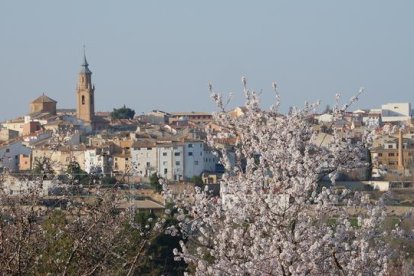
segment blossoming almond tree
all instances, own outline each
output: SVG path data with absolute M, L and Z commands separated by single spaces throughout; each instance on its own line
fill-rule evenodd
M 304 109 L 293 109 L 287 116 L 278 113 L 279 103 L 277 95 L 275 105 L 268 111 L 260 109 L 258 93 L 248 89 L 243 77 L 244 91 L 247 100 L 244 115 L 235 117 L 226 112 L 222 96 L 212 92 L 212 96 L 221 110 L 215 115 L 215 119 L 229 135 L 237 138 L 235 149 L 235 161 L 230 159 L 227 149 L 218 148 L 226 171 L 222 179 L 220 197 L 214 196 L 207 191 L 198 190 L 193 199 L 175 199 L 177 203 L 178 217 L 181 221 L 179 229 L 169 229 L 174 234 L 180 232 L 189 241 L 181 244 L 181 248 L 174 251 L 178 259 L 183 259 L 194 266 L 196 275 L 386 275 L 389 270 L 391 251 L 386 241 L 387 232 L 383 229 L 383 222 L 386 216 L 385 207 L 382 201 L 373 203 L 363 194 L 320 187 L 318 183 L 322 176 L 329 174 L 333 180 L 337 171 L 363 166 L 364 142 L 352 143 L 348 136 L 333 129 L 331 141 L 327 144 L 315 139 L 316 134 L 309 120 L 318 104 L 305 104 Z M 334 119 L 339 121 L 347 108 L 358 97 L 354 97 L 346 106 L 337 105 L 333 110 Z M 210 143 L 215 147 L 215 138 L 210 134 Z

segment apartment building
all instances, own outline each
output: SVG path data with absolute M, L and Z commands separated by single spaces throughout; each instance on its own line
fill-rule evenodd
M 398 173 L 406 175 L 410 173 L 410 167 L 413 160 L 414 154 L 414 140 L 410 138 L 404 138 L 401 130 L 397 137 L 389 136 L 384 138 L 379 142 L 377 146 L 371 149 L 371 157 L 374 161 L 373 172 L 374 175 L 377 175 L 379 170 L 389 173 L 390 172 Z
M 173 181 L 179 181 L 191 179 L 194 176 L 199 176 L 205 171 L 214 172 L 218 159 L 206 145 L 203 141 L 184 140 L 176 141 L 170 141 L 153 140 L 152 142 L 142 143 L 135 143 L 131 151 L 131 156 L 135 174 L 148 178 L 151 174 L 155 173 L 164 178 Z

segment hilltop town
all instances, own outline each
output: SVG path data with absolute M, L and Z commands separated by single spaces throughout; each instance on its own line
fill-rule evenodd
M 364 209 L 354 210 L 332 198 L 333 205 L 309 216 L 308 211 L 319 208 L 318 197 L 323 197 L 329 185 L 332 192 L 363 191 L 374 201 L 386 191 L 395 191 L 394 195 L 386 198 L 387 211 L 382 212 L 377 227 L 383 227 L 413 205 L 413 167 L 414 137 L 411 103 L 387 103 L 376 109 L 347 110 L 327 107 L 322 113 L 304 111 L 296 117 L 293 109 L 287 114 L 265 112 L 255 107 L 255 96 L 247 90 L 245 79 L 243 81 L 250 103 L 221 113 L 230 121 L 221 121 L 218 115 L 205 112 L 170 112 L 158 110 L 135 116 L 135 111 L 126 106 L 116 108 L 111 112 L 95 112 L 95 100 L 99 95 L 92 81 L 92 72 L 84 55 L 75 93 L 78 105 L 73 109 L 60 109 L 53 95 L 43 94 L 30 102 L 28 113 L 21 117 L 1 123 L 0 146 L 1 196 L 5 214 L 22 218 L 5 220 L 8 226 L 5 236 L 20 230 L 27 234 L 27 248 L 63 247 L 45 258 L 46 271 L 51 271 L 48 262 L 57 262 L 61 254 L 68 254 L 66 265 L 56 263 L 56 271 L 66 271 L 69 266 L 77 272 L 77 261 L 84 261 L 82 268 L 87 271 L 97 263 L 103 271 L 127 270 L 154 271 L 160 261 L 170 271 L 182 271 L 187 265 L 174 261 L 173 248 L 180 246 L 185 253 L 185 244 L 176 239 L 171 223 L 181 227 L 180 231 L 201 226 L 189 219 L 205 212 L 228 212 L 242 218 L 242 228 L 247 220 L 244 213 L 237 210 L 252 207 L 251 225 L 262 225 L 263 216 L 256 216 L 260 203 L 276 212 L 282 212 L 288 228 L 297 223 L 303 223 L 302 211 L 312 225 L 316 221 L 330 225 L 329 220 L 349 226 L 353 223 L 352 231 L 362 231 L 356 237 L 370 235 L 360 224 L 374 220 L 361 218 L 376 214 L 370 206 L 364 204 Z M 27 229 L 32 229 L 32 224 L 41 229 L 51 223 L 51 230 L 77 237 L 70 239 L 78 252 L 76 261 L 72 260 L 62 238 L 43 240 L 48 232 L 37 231 L 34 238 Z M 95 254 L 106 254 L 119 245 L 122 250 L 122 258 L 128 259 L 128 266 L 116 259 L 96 261 Z M 152 250 L 149 241 L 156 238 L 165 239 L 157 241 L 155 246 L 164 250 L 141 258 L 139 262 L 149 265 L 140 267 L 136 256 Z M 102 235 L 107 235 L 109 240 L 99 239 L 93 251 L 89 249 L 93 240 Z M 42 269 L 42 265 L 32 264 L 28 258 L 24 260 L 28 269 Z M 3 259 L 5 263 L 16 258 L 11 248 Z M 215 225 L 223 220 L 218 216 L 215 223 L 207 213 L 205 223 Z M 56 227 L 60 215 L 71 222 Z M 6 246 L 22 245 L 22 240 L 8 242 Z M 413 253 L 411 245 L 399 252 Z M 20 270 L 20 264 L 10 267 L 8 271 Z M 237 179 L 233 184 L 227 175 L 231 174 Z M 374 236 L 373 242 L 382 242 L 381 238 Z M 159 227 L 150 223 L 157 218 Z M 162 195 L 163 182 L 168 186 Z M 288 131 L 280 135 L 271 131 Z M 237 188 L 241 182 L 247 190 Z M 274 212 L 267 216 L 273 222 Z M 152 257 L 167 254 L 158 260 Z M 392 237 L 398 243 L 404 239 Z M 132 238 L 137 240 L 136 244 L 129 243 Z M 202 233 L 202 226 L 194 235 Z M 393 259 L 393 265 L 398 266 L 398 261 Z M 282 149 L 277 145 L 284 145 L 288 149 Z M 235 220 L 230 220 L 232 230 Z
M 157 110 L 141 115 L 128 118 L 114 118 L 110 112 L 95 112 L 95 91 L 89 64 L 84 56 L 74 97 L 78 100 L 76 109 L 60 109 L 57 102 L 47 95 L 43 94 L 30 102 L 30 108 L 27 115 L 1 123 L 0 136 L 0 169 L 16 177 L 33 172 L 41 159 L 47 158 L 53 164 L 54 174 L 65 174 L 69 165 L 75 162 L 83 172 L 93 175 L 109 176 L 127 183 L 148 183 L 150 176 L 155 174 L 171 182 L 187 182 L 195 179 L 206 184 L 217 184 L 224 169 L 219 161 L 219 157 L 210 147 L 207 142 L 208 135 L 231 152 L 238 138 L 225 135 L 221 126 L 214 122 L 212 114 L 205 112 L 169 112 Z M 387 190 L 391 187 L 412 188 L 414 139 L 411 103 L 387 103 L 376 109 L 360 109 L 346 112 L 341 120 L 333 120 L 333 114 L 329 107 L 320 114 L 316 113 L 310 118 L 320 143 L 329 143 L 333 129 L 347 134 L 354 143 L 360 141 L 367 131 L 375 131 L 375 139 L 367 149 L 367 159 L 369 165 L 338 175 L 338 181 L 361 181 L 366 184 L 370 184 L 375 189 Z M 233 117 L 243 116 L 244 108 L 238 107 L 229 111 Z

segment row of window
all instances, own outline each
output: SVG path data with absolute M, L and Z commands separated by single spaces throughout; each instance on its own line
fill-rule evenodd
M 391 149 L 397 149 L 397 146 L 395 145 L 389 144 L 389 146 L 388 144 L 386 148 Z M 403 145 L 403 149 L 406 149 L 407 147 L 404 143 Z
M 398 155 L 398 153 L 395 153 L 391 152 L 386 155 L 389 157 L 399 156 Z M 378 153 L 378 156 L 381 157 L 383 156 L 383 153 Z M 412 156 L 412 153 L 410 152 L 409 151 L 408 156 Z
M 181 153 L 180 152 L 176 152 L 175 151 L 174 156 L 181 156 Z M 193 152 L 188 152 L 188 156 L 193 156 Z M 168 152 L 162 152 L 164 153 L 161 155 L 166 156 L 168 155 Z M 202 156 L 202 152 L 200 152 L 200 156 Z

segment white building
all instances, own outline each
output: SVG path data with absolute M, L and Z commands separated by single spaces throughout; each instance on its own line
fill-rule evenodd
M 376 127 L 381 125 L 382 123 L 382 117 L 381 119 L 382 110 L 380 109 L 371 109 L 362 119 L 363 124 L 367 126 L 371 126 Z
M 184 176 L 186 179 L 190 179 L 194 176 L 200 176 L 204 171 L 215 172 L 215 166 L 218 161 L 216 156 L 207 148 L 205 143 L 201 141 L 190 141 L 184 143 L 184 150 L 185 154 L 184 163 Z
M 23 145 L 22 141 L 13 141 L 15 142 L 6 143 L 2 145 L 0 145 L 0 168 L 7 169 L 13 172 L 18 171 L 19 167 L 19 155 L 25 155 L 27 156 L 31 154 L 32 150 L 24 145 Z
M 131 150 L 132 165 L 134 169 L 135 174 L 144 177 L 148 177 L 155 173 L 166 179 L 174 181 L 190 180 L 193 176 L 199 176 L 205 171 L 214 172 L 216 163 L 218 162 L 218 158 L 207 148 L 205 143 L 201 141 L 193 141 L 177 142 L 169 141 L 163 142 L 159 141 L 150 143 L 136 143 Z
M 411 104 L 409 103 L 388 103 L 381 106 L 381 112 L 382 122 L 386 123 L 387 122 L 399 122 L 406 121 L 411 119 Z
M 158 174 L 162 177 L 171 180 L 177 181 L 184 180 L 184 147 L 182 144 L 174 143 L 168 144 L 161 144 L 157 145 L 157 157 L 158 165 L 157 163 Z
M 110 173 L 111 169 L 110 170 L 111 167 L 109 163 L 109 156 L 110 158 L 109 152 L 108 152 L 101 148 L 92 148 L 94 149 L 89 149 L 85 150 L 84 155 L 85 153 L 85 170 L 87 173 L 102 174 L 106 174 Z
M 149 143 L 135 144 L 131 149 L 131 156 L 133 172 L 136 176 L 137 175 L 145 177 L 150 177 L 153 173 L 158 173 L 157 166 L 157 148 L 155 142 L 153 143 Z

